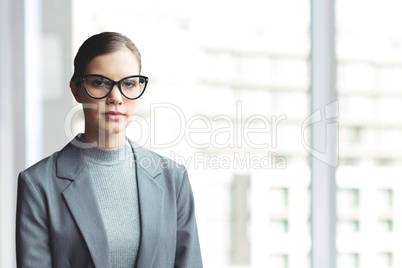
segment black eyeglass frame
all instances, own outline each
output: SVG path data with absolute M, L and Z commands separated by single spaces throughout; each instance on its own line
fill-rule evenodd
M 97 74 L 87 74 L 89 75 L 84 75 L 75 77 L 73 80 L 76 83 L 81 83 L 83 86 L 85 91 L 88 95 L 89 96 L 94 99 L 101 99 L 105 98 L 110 95 L 115 85 L 117 84 L 120 92 L 124 97 L 130 100 L 134 100 L 140 98 L 143 94 L 144 93 L 148 83 L 149 78 L 147 76 L 139 75 L 134 75 L 125 77 L 118 81 L 115 81 L 105 76 Z M 105 96 L 101 97 L 95 97 L 91 95 L 85 85 L 84 80 L 84 79 L 88 77 L 100 77 L 106 79 L 111 82 L 112 86 L 111 85 L 111 89 Z M 125 80 L 131 78 L 136 78 L 134 77 L 143 78 L 145 82 L 144 88 L 140 94 L 140 95 L 134 98 L 127 97 L 123 92 L 121 88 L 121 83 Z

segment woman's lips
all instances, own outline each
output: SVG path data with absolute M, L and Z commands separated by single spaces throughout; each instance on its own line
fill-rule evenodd
M 116 111 L 108 111 L 110 112 L 106 112 L 105 115 L 106 119 L 114 121 L 117 121 L 124 117 L 124 114 L 120 112 Z

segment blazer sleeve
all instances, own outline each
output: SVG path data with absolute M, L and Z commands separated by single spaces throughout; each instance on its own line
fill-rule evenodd
M 189 268 L 187 267 L 197 268 L 202 267 L 202 261 L 195 215 L 194 204 L 194 200 L 188 176 L 187 171 L 183 171 L 183 178 L 177 201 L 177 238 L 175 262 L 174 268 Z
M 34 268 L 39 267 L 52 267 L 52 262 L 49 241 L 49 234 L 47 224 L 47 214 L 45 204 L 38 191 L 30 179 L 28 174 L 21 172 L 18 179 L 17 209 L 16 216 L 16 245 L 17 267 L 26 268 L 30 267 Z

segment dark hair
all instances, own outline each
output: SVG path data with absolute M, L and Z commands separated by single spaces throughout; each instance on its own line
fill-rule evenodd
M 74 72 L 72 78 L 72 80 L 77 77 L 83 75 L 88 64 L 91 60 L 97 56 L 117 51 L 122 48 L 125 47 L 132 51 L 137 58 L 140 72 L 141 70 L 141 57 L 140 53 L 134 43 L 127 37 L 119 33 L 113 32 L 103 32 L 98 34 L 97 34 L 90 37 L 82 44 L 77 53 L 74 60 Z

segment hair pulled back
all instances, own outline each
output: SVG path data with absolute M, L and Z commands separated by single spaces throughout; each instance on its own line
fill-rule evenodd
M 77 53 L 74 60 L 74 72 L 72 78 L 72 80 L 77 77 L 83 75 L 88 64 L 91 60 L 97 56 L 118 51 L 120 49 L 125 47 L 132 51 L 137 58 L 140 72 L 141 70 L 141 57 L 140 53 L 134 43 L 126 36 L 116 32 L 104 32 L 97 34 L 90 37 L 82 44 Z

